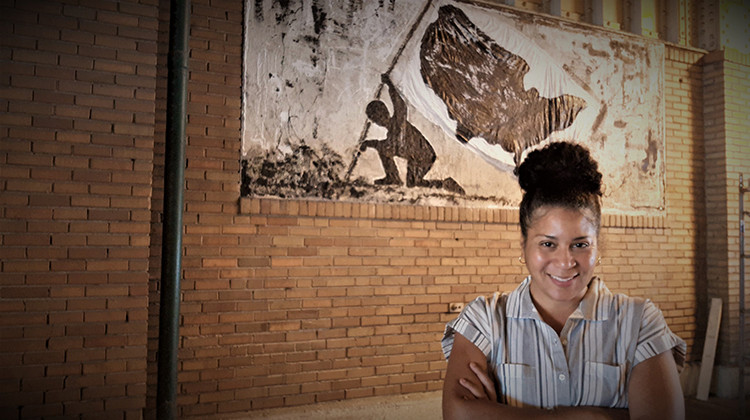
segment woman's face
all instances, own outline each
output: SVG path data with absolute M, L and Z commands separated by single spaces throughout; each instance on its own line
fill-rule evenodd
M 593 223 L 579 210 L 556 207 L 541 207 L 534 211 L 531 225 L 527 231 L 527 238 L 522 245 L 527 267 L 531 275 L 530 290 L 535 303 L 548 311 L 576 307 L 584 295 L 593 274 L 597 258 L 597 232 Z

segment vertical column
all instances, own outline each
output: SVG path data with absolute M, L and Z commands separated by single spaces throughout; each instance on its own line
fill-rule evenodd
M 659 0 L 623 0 L 624 16 L 624 29 L 632 33 L 639 35 L 655 38 L 659 38 L 659 18 L 658 9 Z
M 660 5 L 660 15 L 661 17 L 659 30 L 667 41 L 677 44 L 684 45 L 688 45 L 687 36 L 687 0 L 663 0 Z
M 657 29 L 658 27 L 657 0 L 632 0 L 630 3 L 630 24 L 629 31 L 635 34 L 650 37 L 658 38 L 659 35 Z
M 700 48 L 710 51 L 716 50 L 720 48 L 719 23 L 719 2 L 713 1 L 705 0 L 699 2 L 698 43 Z
M 704 57 L 703 74 L 703 108 L 704 128 L 703 133 L 706 153 L 705 160 L 705 187 L 707 220 L 711 221 L 706 225 L 707 239 L 706 263 L 707 291 L 708 298 L 718 297 L 728 304 L 728 241 L 727 200 L 726 143 L 724 124 L 724 97 L 723 56 L 719 50 Z M 729 338 L 724 332 L 730 324 L 726 318 L 731 311 L 729 304 L 722 323 L 717 354 L 717 365 L 728 361 Z
M 591 13 L 590 22 L 596 25 L 618 30 L 621 28 L 618 7 L 622 7 L 622 3 L 609 0 L 590 0 L 590 11 Z
M 549 0 L 549 11 L 548 9 L 549 14 L 560 17 L 562 14 L 562 4 L 561 0 Z
M 587 7 L 587 12 L 589 9 L 591 14 L 590 18 L 590 22 L 595 25 L 604 26 L 604 0 L 589 0 L 591 8 Z

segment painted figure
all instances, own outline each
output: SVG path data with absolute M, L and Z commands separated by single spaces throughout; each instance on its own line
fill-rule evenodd
M 436 155 L 433 147 L 416 127 L 407 120 L 407 106 L 387 74 L 383 74 L 380 79 L 388 88 L 390 97 L 393 107 L 393 116 L 382 101 L 376 100 L 369 103 L 366 109 L 367 116 L 374 123 L 387 129 L 386 139 L 380 140 L 365 140 L 360 145 L 361 152 L 371 147 L 378 152 L 385 173 L 384 177 L 375 181 L 375 185 L 402 185 L 398 170 L 394 160 L 396 156 L 407 159 L 406 187 L 423 187 L 442 188 L 463 194 L 464 190 L 451 178 L 443 180 L 429 180 L 423 179 L 436 160 Z

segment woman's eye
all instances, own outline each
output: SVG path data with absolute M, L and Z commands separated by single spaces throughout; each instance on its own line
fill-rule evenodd
M 590 245 L 589 244 L 584 242 L 582 243 L 575 243 L 573 246 L 573 247 L 578 248 L 586 248 Z
M 543 247 L 554 247 L 554 243 L 547 241 L 546 242 L 542 242 L 540 245 Z

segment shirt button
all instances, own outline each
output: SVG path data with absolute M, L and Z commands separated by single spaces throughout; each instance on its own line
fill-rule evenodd
M 567 345 L 567 340 L 565 339 L 562 340 L 562 345 L 565 346 Z
M 565 376 L 564 374 L 560 374 L 558 377 L 560 381 L 564 381 L 565 380 Z

